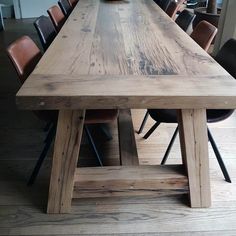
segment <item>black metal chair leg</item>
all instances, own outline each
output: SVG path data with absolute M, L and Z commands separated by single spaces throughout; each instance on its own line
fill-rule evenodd
M 107 124 L 99 124 L 99 126 L 101 130 L 104 134 L 106 137 L 107 141 L 113 140 L 111 139 L 113 138 L 110 132 L 109 131 L 109 126 L 108 128 Z
M 84 125 L 84 127 L 86 134 L 88 138 L 88 140 L 90 144 L 97 159 L 101 167 L 102 165 L 103 167 L 103 164 L 101 160 L 100 156 L 98 152 L 95 144 L 92 137 L 88 127 L 86 126 L 88 125 Z
M 137 133 L 139 134 L 142 133 L 144 127 L 147 121 L 147 119 L 149 115 L 148 110 L 145 115 L 139 130 Z
M 156 122 L 145 135 L 143 138 L 146 139 L 151 135 L 160 124 L 161 123 Z
M 222 158 L 216 144 L 210 131 L 208 127 L 208 137 L 215 154 L 215 155 L 220 166 L 222 172 L 226 181 L 230 183 L 231 183 L 231 180 L 229 175 Z
M 52 124 L 52 122 L 48 122 L 45 126 L 44 128 L 44 132 L 48 132 Z
M 29 186 L 33 185 L 37 177 L 44 160 L 46 158 L 48 151 L 55 136 L 56 130 L 56 124 L 54 124 L 51 128 L 47 136 L 46 140 L 47 140 L 44 147 L 43 151 L 41 153 L 40 157 L 38 159 L 33 171 L 29 180 L 27 184 Z
M 164 165 L 166 162 L 169 155 L 171 149 L 173 145 L 177 135 L 178 131 L 178 125 L 177 128 L 176 128 L 174 133 L 168 146 L 164 156 L 161 162 L 161 165 Z

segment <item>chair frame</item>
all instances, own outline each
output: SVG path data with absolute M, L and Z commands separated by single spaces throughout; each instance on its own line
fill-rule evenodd
M 218 162 L 224 177 L 226 181 L 227 182 L 231 183 L 231 179 L 229 174 L 227 170 L 222 157 L 220 153 L 213 137 L 208 127 L 208 139 L 211 144 L 212 147 Z M 170 152 L 175 140 L 178 133 L 178 126 L 177 126 L 171 139 L 170 143 L 169 143 L 163 158 L 161 162 L 161 165 L 164 165 L 166 162 L 168 158 Z M 155 122 L 155 123 L 144 136 L 143 138 L 146 139 L 152 134 L 161 123 L 159 122 Z M 140 134 L 142 132 L 145 125 L 147 121 L 149 115 L 148 110 L 145 115 L 142 123 L 138 132 L 136 133 Z

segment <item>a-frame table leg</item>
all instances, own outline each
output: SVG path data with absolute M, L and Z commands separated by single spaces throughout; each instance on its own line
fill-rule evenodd
M 190 200 L 191 207 L 210 207 L 211 203 L 210 179 L 209 176 L 209 167 L 208 144 L 207 128 L 206 113 L 206 109 L 188 109 L 184 110 L 179 110 L 179 124 L 180 140 L 183 162 L 186 168 L 189 182 Z
M 48 200 L 47 213 L 69 213 L 71 209 L 71 205 L 73 189 L 74 185 L 74 176 L 77 165 L 83 128 L 85 114 L 84 110 L 75 111 L 71 110 L 60 110 L 59 113 L 56 137 L 55 141 L 53 159 L 49 192 Z

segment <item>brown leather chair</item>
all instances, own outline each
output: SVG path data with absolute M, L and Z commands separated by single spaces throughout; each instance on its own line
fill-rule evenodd
M 54 26 L 57 31 L 58 32 L 59 32 L 64 23 L 66 19 L 65 16 L 62 11 L 59 7 L 60 6 L 53 5 L 55 6 L 53 6 L 47 10 L 49 16 Z
M 79 0 L 68 0 L 69 3 L 73 8 L 77 5 L 78 1 Z
M 171 1 L 167 8 L 166 13 L 167 15 L 173 19 L 175 19 L 176 14 L 178 10 L 179 10 L 181 5 L 183 1 L 183 0 L 178 2 L 172 1 Z
M 7 50 L 8 55 L 12 62 L 22 84 L 23 84 L 26 79 L 30 74 L 37 64 L 42 56 L 41 52 L 35 43 L 27 36 L 23 36 L 23 37 L 17 40 L 8 47 Z
M 191 38 L 195 40 L 204 50 L 208 51 L 209 48 L 217 33 L 218 29 L 213 25 L 206 21 L 201 21 L 194 29 L 190 36 L 191 36 Z
M 36 44 L 27 36 L 23 36 L 14 42 L 7 48 L 7 52 L 10 59 L 17 73 L 22 84 L 25 83 L 24 82 L 34 69 L 37 64 L 41 58 L 42 54 Z M 110 110 L 88 110 L 86 113 L 85 122 L 85 126 L 84 126 L 87 137 L 94 153 L 100 165 L 103 165 L 99 154 L 90 132 L 88 125 L 93 124 L 105 124 L 109 123 L 113 121 L 117 118 L 118 114 L 118 110 L 112 109 Z M 38 160 L 28 183 L 29 185 L 33 184 L 36 178 L 49 149 L 55 135 L 56 131 L 57 115 L 58 115 L 57 111 L 36 111 L 35 113 L 39 118 L 52 123 L 51 127 L 46 138 L 44 148 Z M 102 129 L 106 135 L 110 140 L 110 136 L 108 136 L 106 130 Z

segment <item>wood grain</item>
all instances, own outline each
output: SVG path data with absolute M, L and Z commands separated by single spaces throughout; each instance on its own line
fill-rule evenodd
M 227 73 L 219 65 L 186 34 L 158 7 L 153 0 L 138 1 L 134 0 L 130 0 L 126 2 L 121 1 L 81 0 L 76 7 L 61 30 L 58 36 L 44 56 L 34 73 L 37 74 L 62 74 L 66 75 L 70 74 L 79 75 L 77 74 L 102 75 L 106 74 L 115 75 L 129 74 L 140 75 L 186 75 L 190 76 L 197 75 L 221 75 Z M 58 55 L 63 55 L 63 57 L 58 57 Z
M 191 106 L 197 106 L 197 108 L 235 108 L 235 97 L 236 81 L 230 80 L 231 76 L 204 51 L 163 12 L 153 0 L 138 1 L 132 0 L 127 2 L 119 1 L 112 2 L 108 1 L 80 0 L 58 35 L 37 66 L 32 75 L 23 86 L 17 95 L 18 107 L 26 109 L 68 109 L 99 108 L 155 108 L 161 106 L 160 108 L 196 108 Z M 137 75 L 142 76 L 156 75 L 156 79 L 147 79 L 141 80 L 139 76 L 134 80 Z M 219 88 L 211 77 L 221 78 L 222 82 Z M 160 75 L 165 76 L 159 83 Z M 202 80 L 194 79 L 202 76 Z M 168 82 L 163 82 L 165 77 Z
M 133 165 L 139 165 L 139 161 L 138 156 L 136 143 L 133 125 L 131 114 L 131 111 L 127 109 L 128 110 L 120 110 L 119 113 L 118 122 L 119 142 L 120 159 L 120 163 L 122 166 Z
M 74 183 L 74 174 L 76 169 L 78 158 L 80 146 L 81 139 L 83 130 L 83 126 L 85 114 L 85 110 L 77 111 L 65 111 L 61 110 L 59 114 L 57 130 L 56 138 L 54 148 L 53 160 L 52 167 L 50 185 L 49 191 L 47 213 L 69 213 L 71 208 L 71 202 Z
M 229 76 L 213 76 L 209 77 L 201 76 L 196 76 L 189 78 L 181 76 L 166 75 L 164 76 L 136 76 L 132 75 L 126 76 L 114 76 L 107 75 L 101 76 L 91 76 L 83 75 L 79 76 L 71 75 L 33 75 L 25 83 L 22 89 L 18 92 L 17 99 L 18 107 L 26 109 L 74 109 L 87 108 L 94 109 L 99 108 L 103 109 L 120 108 L 163 108 L 167 109 L 212 108 L 219 109 L 236 107 L 236 81 Z
M 127 166 L 117 167 L 89 168 L 82 168 L 77 169 L 75 176 L 75 186 L 74 193 L 73 197 L 77 197 L 81 198 L 87 197 L 128 196 L 132 196 L 139 195 L 137 196 L 148 195 L 163 195 L 164 190 L 173 190 L 171 194 L 182 194 L 187 192 L 188 188 L 188 182 L 187 178 L 184 174 L 183 167 L 179 165 L 177 166 L 145 166 L 129 167 Z
M 206 121 L 206 110 L 202 109 L 198 110 L 181 110 L 179 117 L 180 129 L 180 140 L 182 152 L 183 159 L 186 166 L 189 181 L 190 197 L 190 201 L 191 207 L 210 207 L 211 203 L 210 179 L 209 174 L 208 144 L 207 128 Z

